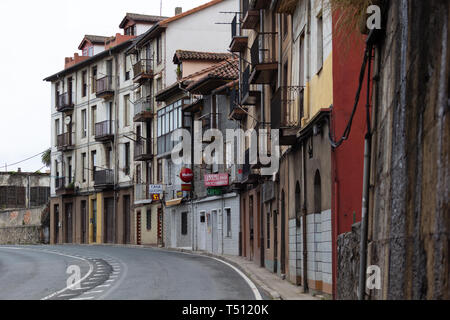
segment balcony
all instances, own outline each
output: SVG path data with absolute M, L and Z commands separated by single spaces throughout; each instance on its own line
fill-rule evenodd
M 114 121 L 110 120 L 109 120 L 101 122 L 95 124 L 95 140 L 98 141 L 105 142 L 114 140 Z
M 148 186 L 145 184 L 135 184 L 135 205 L 143 205 L 152 203 L 152 195 L 148 193 Z
M 148 139 L 146 140 L 142 138 L 140 138 L 136 143 L 135 141 L 134 152 L 134 161 L 145 161 L 152 160 L 154 156 L 153 151 L 153 141 L 152 139 Z
M 114 171 L 111 169 L 107 169 L 103 170 L 95 170 L 94 173 L 94 187 L 97 189 L 105 189 L 112 188 L 114 185 Z
M 245 110 L 241 105 L 240 107 L 238 96 L 239 95 L 237 90 L 235 89 L 237 88 L 232 88 L 230 92 L 230 101 L 229 118 L 236 120 L 240 120 L 244 119 L 247 114 L 246 114 Z
M 68 181 L 70 180 L 64 177 L 56 177 L 55 180 L 55 188 L 56 194 L 60 195 L 73 194 L 74 192 L 74 185 L 73 181 Z
M 297 133 L 301 126 L 301 121 L 304 114 L 304 91 L 303 87 L 297 86 L 284 86 L 279 88 L 272 98 L 271 105 L 271 117 L 272 129 L 280 129 L 280 145 L 295 145 Z
M 258 146 L 258 155 L 264 155 L 270 158 L 272 150 L 271 129 L 271 124 L 267 123 L 259 122 L 255 128 L 257 132 Z M 252 170 L 266 167 L 270 167 L 270 164 L 265 164 L 261 163 L 259 156 L 256 163 L 249 165 Z M 262 146 L 266 149 L 262 149 L 261 147 Z
M 154 101 L 153 97 L 147 97 L 147 98 L 137 101 L 134 105 L 134 119 L 133 117 L 134 122 L 145 122 L 152 119 L 153 117 L 153 101 Z
M 233 52 L 241 52 L 247 48 L 248 42 L 248 37 L 246 36 L 242 36 L 239 29 L 240 25 L 238 21 L 238 15 L 235 15 L 234 19 L 232 20 L 231 27 L 232 37 L 232 41 L 230 45 L 230 51 Z
M 69 132 L 57 136 L 57 150 L 60 151 L 64 151 L 62 152 L 73 150 L 74 148 L 73 137 L 73 133 L 69 133 Z
M 70 93 L 65 93 L 63 94 L 59 94 L 57 97 L 56 104 L 56 108 L 58 112 L 68 112 L 73 111 L 74 107 L 74 104 L 72 98 L 72 94 Z
M 243 185 L 250 185 L 258 183 L 260 176 L 261 175 L 255 174 L 252 171 L 252 166 L 250 163 L 250 149 L 247 149 L 245 153 L 245 164 L 243 165 L 242 174 L 242 180 L 239 182 Z
M 137 63 L 133 65 L 133 73 L 134 75 L 133 82 L 141 84 L 146 81 L 152 79 L 154 75 L 153 70 L 153 60 L 151 59 L 142 59 L 137 62 Z
M 277 33 L 268 32 L 270 33 L 259 33 L 255 39 L 251 48 L 251 57 L 253 69 L 250 78 L 250 84 L 269 84 L 273 82 L 273 77 L 275 77 L 277 73 L 278 67 L 278 62 L 276 57 Z
M 248 66 L 245 70 L 242 76 L 241 91 L 242 96 L 241 97 L 241 104 L 244 105 L 255 105 L 259 103 L 261 95 L 260 91 L 255 90 L 251 90 L 253 85 L 250 84 L 250 66 Z
M 264 9 L 270 9 L 271 1 L 272 0 L 251 0 L 251 4 L 250 4 L 252 8 L 257 10 Z
M 249 0 L 244 0 L 243 3 L 243 9 L 242 16 L 244 17 L 242 23 L 242 29 L 255 29 L 256 27 L 259 23 L 260 18 L 260 14 L 259 10 L 255 9 L 250 9 L 249 11 Z
M 102 98 L 107 99 L 113 96 L 114 94 L 112 76 L 106 76 L 96 80 L 96 95 L 98 98 Z

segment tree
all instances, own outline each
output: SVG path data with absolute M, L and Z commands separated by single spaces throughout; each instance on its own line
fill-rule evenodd
M 50 167 L 51 163 L 51 150 L 49 147 L 49 149 L 45 151 L 42 155 L 41 160 L 42 162 L 46 167 Z

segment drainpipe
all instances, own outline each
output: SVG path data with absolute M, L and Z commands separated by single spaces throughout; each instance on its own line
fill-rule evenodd
M 114 161 L 115 165 L 114 172 L 114 206 L 113 204 L 114 220 L 115 220 L 113 224 L 116 227 L 113 229 L 117 230 L 117 186 L 119 178 L 118 169 L 118 163 L 116 166 L 116 160 L 118 152 L 117 151 L 119 143 L 118 140 L 118 98 L 120 82 L 118 60 L 118 55 L 113 56 L 115 67 L 115 74 L 116 84 L 114 98 L 113 97 L 114 113 L 114 128 L 115 132 L 114 133 Z M 114 232 L 113 241 L 117 243 L 118 239 L 115 239 L 118 232 Z M 131 173 L 131 167 L 130 170 Z M 107 230 L 104 231 L 107 232 Z
M 359 274 L 358 297 L 359 300 L 365 300 L 365 290 L 366 286 L 365 281 L 366 277 L 367 257 L 368 222 L 369 197 L 370 177 L 371 155 L 371 136 L 370 113 L 370 96 L 371 72 L 372 50 L 372 46 L 368 45 L 367 55 L 368 53 L 368 67 L 366 101 L 367 125 L 367 132 L 365 136 L 364 161 L 363 189 L 362 206 L 361 236 L 360 249 L 360 263 Z
M 264 263 L 265 259 L 264 254 L 264 234 L 263 213 L 264 211 L 263 207 L 264 205 L 262 192 L 260 190 L 260 246 L 260 266 L 264 268 Z M 265 86 L 261 84 L 261 109 L 262 123 L 265 123 Z M 264 33 L 264 10 L 260 10 L 260 31 Z

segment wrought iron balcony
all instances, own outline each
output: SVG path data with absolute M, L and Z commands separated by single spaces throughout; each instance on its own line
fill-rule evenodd
M 73 150 L 74 148 L 73 137 L 73 133 L 69 133 L 69 132 L 57 136 L 57 147 L 58 151 L 64 151 Z
M 277 33 L 270 32 L 266 33 L 259 33 L 255 39 L 251 48 L 251 59 L 253 70 L 250 79 L 250 84 L 269 84 L 273 81 L 273 77 L 277 74 L 278 64 L 276 53 L 277 37 Z
M 56 104 L 56 108 L 58 112 L 64 112 L 73 111 L 74 107 L 74 105 L 72 97 L 72 93 L 66 92 L 67 93 L 59 94 L 57 97 Z
M 63 194 L 72 194 L 74 191 L 74 183 L 73 179 L 69 179 L 65 177 L 56 177 L 55 180 L 55 189 L 56 193 L 60 195 Z
M 98 141 L 109 141 L 114 139 L 114 121 L 110 120 L 109 120 L 101 122 L 95 124 L 95 140 Z
M 249 8 L 249 0 L 243 0 L 243 7 L 242 14 L 243 18 L 242 25 L 242 29 L 255 29 L 259 22 L 260 18 L 260 14 L 259 10 L 253 8 Z
M 238 15 L 235 15 L 234 19 L 232 20 L 231 27 L 232 41 L 230 45 L 230 51 L 233 52 L 241 52 L 245 49 L 247 48 L 248 41 L 248 37 L 246 36 L 241 35 L 240 24 L 238 19 Z
M 301 121 L 304 114 L 304 91 L 303 87 L 297 86 L 281 86 L 272 98 L 271 107 L 271 117 L 272 129 L 280 129 L 280 143 L 283 145 L 292 145 L 296 140 L 296 135 L 301 126 Z
M 260 91 L 254 89 L 250 83 L 250 66 L 248 66 L 245 70 L 242 75 L 241 88 L 241 104 L 244 105 L 255 105 L 259 102 L 261 95 Z
M 135 141 L 134 152 L 134 160 L 137 161 L 147 161 L 153 159 L 154 156 L 153 151 L 153 139 L 146 139 L 140 138 L 136 143 Z
M 135 184 L 134 188 L 135 192 L 135 205 L 143 204 L 147 204 L 152 202 L 152 195 L 148 193 L 149 189 L 147 184 Z
M 153 118 L 153 109 L 154 101 L 153 97 L 147 97 L 147 98 L 139 100 L 134 104 L 134 119 L 133 117 L 134 122 L 145 122 Z
M 110 169 L 106 169 L 104 170 L 95 170 L 94 173 L 94 187 L 97 188 L 103 188 L 101 189 L 108 188 L 114 186 L 114 170 Z
M 96 93 L 97 97 L 106 99 L 114 95 L 113 84 L 113 77 L 111 76 L 105 76 L 101 78 L 96 80 Z
M 142 59 L 137 62 L 137 63 L 133 65 L 133 72 L 134 76 L 133 81 L 135 83 L 141 83 L 147 80 L 152 79 L 154 75 L 153 70 L 154 70 L 153 63 L 153 59 Z

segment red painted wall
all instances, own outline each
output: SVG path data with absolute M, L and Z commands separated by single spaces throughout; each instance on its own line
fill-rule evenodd
M 351 231 L 352 223 L 361 221 L 362 190 L 363 184 L 364 144 L 364 139 L 366 131 L 366 98 L 367 78 L 365 78 L 357 111 L 355 115 L 349 139 L 332 152 L 332 182 L 333 242 L 333 290 L 335 294 L 336 280 L 337 244 L 337 235 Z M 333 105 L 331 120 L 335 141 L 341 137 L 349 120 L 354 104 L 365 47 L 365 36 L 357 32 L 350 36 L 336 31 L 336 15 L 333 19 Z

